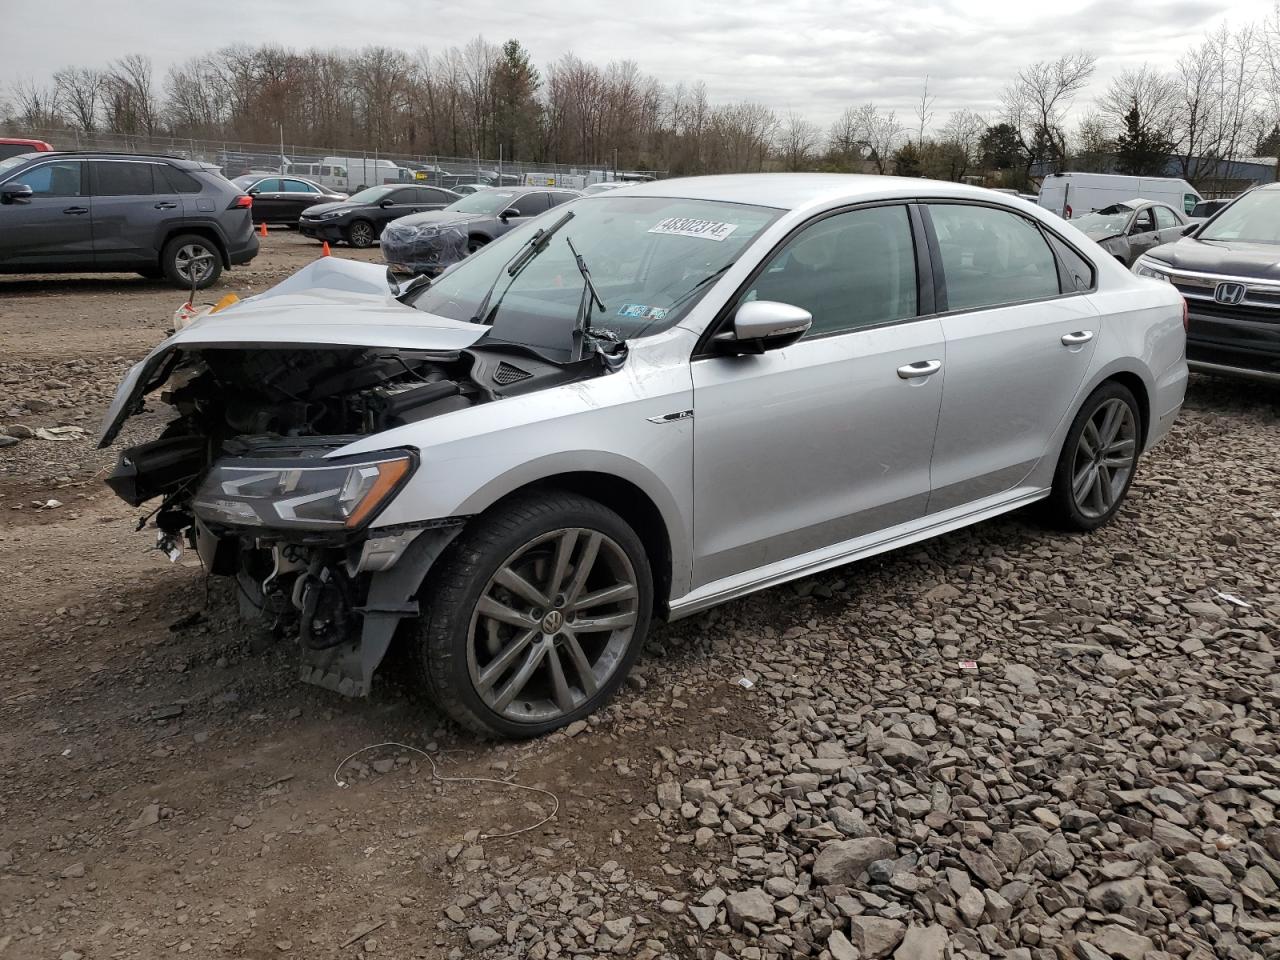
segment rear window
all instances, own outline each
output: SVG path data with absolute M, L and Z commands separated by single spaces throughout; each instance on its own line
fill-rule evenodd
M 91 164 L 94 180 L 93 194 L 97 196 L 136 196 L 149 195 L 154 192 L 153 170 L 156 164 L 125 161 L 96 161 Z
M 157 190 L 162 189 L 161 180 L 166 184 L 169 191 L 181 193 L 200 193 L 202 189 L 200 181 L 188 174 L 175 168 L 165 165 L 158 165 L 156 169 L 157 179 Z

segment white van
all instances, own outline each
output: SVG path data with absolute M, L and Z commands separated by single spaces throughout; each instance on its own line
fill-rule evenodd
M 1047 175 L 1042 182 L 1038 200 L 1039 205 L 1067 219 L 1089 213 L 1105 207 L 1137 197 L 1163 203 L 1188 215 L 1202 199 L 1198 192 L 1185 180 L 1178 178 L 1144 177 L 1111 174 L 1069 172 Z
M 339 188 L 348 193 L 353 193 L 368 187 L 391 183 L 414 182 L 414 171 L 400 167 L 390 160 L 359 157 L 323 157 L 323 163 L 332 167 L 341 167 L 346 171 L 345 185 Z
M 319 163 L 303 163 L 286 163 L 281 172 L 305 178 L 326 188 L 342 192 L 348 191 L 348 175 L 347 168 L 343 164 Z

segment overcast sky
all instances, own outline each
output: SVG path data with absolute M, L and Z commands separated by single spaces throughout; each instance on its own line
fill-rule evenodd
M 495 43 L 514 37 L 526 45 L 540 68 L 569 51 L 599 63 L 628 58 L 665 83 L 705 81 L 712 101 L 762 100 L 782 113 L 792 109 L 826 125 L 848 105 L 872 100 L 897 109 L 908 124 L 927 73 L 938 126 L 955 107 L 993 111 L 1001 88 L 1023 64 L 1083 48 L 1100 57 L 1092 94 L 1077 104 L 1077 114 L 1118 70 L 1147 61 L 1167 67 L 1206 31 L 1225 21 L 1235 24 L 1264 18 L 1271 0 L 1086 0 L 1082 4 L 999 0 L 650 0 L 617 5 L 590 0 L 448 0 L 223 0 L 219 3 L 140 0 L 105 5 L 92 0 L 45 0 L 12 31 L 19 0 L 0 0 L 10 30 L 0 62 L 0 92 L 18 79 L 45 79 L 62 64 L 101 65 L 120 55 L 139 52 L 152 56 L 158 81 L 174 62 L 235 42 L 350 48 L 379 43 L 413 50 L 461 45 L 479 33 Z

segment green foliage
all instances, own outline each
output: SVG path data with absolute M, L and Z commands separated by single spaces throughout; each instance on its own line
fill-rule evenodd
M 894 152 L 893 157 L 894 167 L 896 175 L 906 177 L 919 177 L 923 175 L 923 169 L 920 151 L 914 143 L 909 141 Z
M 1136 101 L 1124 117 L 1124 129 L 1116 140 L 1116 169 L 1119 173 L 1141 176 L 1161 176 L 1165 171 L 1173 145 L 1167 136 L 1144 123 Z
M 980 162 L 982 166 L 994 170 L 1010 170 L 1021 166 L 1023 162 L 1023 155 L 1017 132 L 1011 124 L 1002 122 L 988 127 L 979 144 Z

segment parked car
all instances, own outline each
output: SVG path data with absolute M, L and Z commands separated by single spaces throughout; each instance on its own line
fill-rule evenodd
M 259 249 L 251 218 L 252 199 L 219 174 L 211 164 L 160 156 L 99 153 L 46 152 L 20 155 L 0 162 L 0 273 L 101 272 L 136 272 L 148 277 L 165 277 L 180 288 L 204 288 L 216 281 L 223 269 L 251 261 Z
M 297 632 L 307 681 L 363 695 L 397 628 L 418 661 L 415 678 L 451 716 L 478 730 L 519 738 L 541 734 L 589 714 L 612 696 L 640 651 L 653 617 L 679 618 L 754 591 L 915 542 L 1039 501 L 1067 528 L 1091 531 L 1116 517 L 1144 454 L 1166 434 L 1180 408 L 1186 383 L 1184 301 L 1172 287 L 1133 276 L 1064 220 L 986 190 L 942 182 L 853 176 L 760 174 L 666 180 L 559 206 L 488 245 L 432 282 L 390 296 L 380 266 L 322 257 L 286 281 L 177 332 L 128 373 L 107 413 L 100 442 L 109 445 L 145 397 L 176 377 L 174 417 L 160 439 L 125 449 L 108 484 L 132 505 L 163 496 L 162 547 L 188 536 L 211 573 L 235 577 L 249 612 Z
M 252 213 L 254 223 L 283 223 L 296 227 L 300 215 L 305 210 L 322 203 L 336 203 L 348 199 L 347 194 L 327 189 L 313 182 L 297 177 L 247 175 L 231 181 L 253 199 Z
M 1232 198 L 1204 200 L 1196 204 L 1189 217 L 1190 222 L 1201 223 L 1209 219 L 1232 202 Z
M 456 201 L 438 212 L 419 214 L 404 218 L 396 226 L 419 228 L 464 222 L 467 233 L 467 252 L 473 252 L 519 225 L 551 208 L 580 197 L 577 191 L 530 187 L 493 187 L 473 193 Z M 391 262 L 405 262 L 399 251 L 383 249 L 384 258 Z
M 611 191 L 617 189 L 633 185 L 629 183 L 620 181 L 603 181 L 587 185 L 581 192 L 585 195 L 592 195 Z
M 49 152 L 54 149 L 48 142 L 36 139 L 18 138 L 0 138 L 0 160 L 6 159 L 23 154 L 41 152 Z
M 464 196 L 483 190 L 489 189 L 492 184 L 484 183 L 461 183 L 451 188 L 454 193 Z
M 1134 197 L 1144 197 L 1149 200 L 1163 203 L 1188 215 L 1202 199 L 1198 192 L 1185 180 L 1178 178 L 1144 177 L 1125 175 L 1068 172 L 1051 174 L 1043 179 L 1037 200 L 1039 205 L 1066 219 L 1072 219 Z
M 376 242 L 387 223 L 408 214 L 442 209 L 458 199 L 458 195 L 442 188 L 415 184 L 373 186 L 341 201 L 319 204 L 304 211 L 298 219 L 299 230 L 305 236 L 333 242 L 344 241 L 357 248 L 369 247 Z
M 1192 227 L 1193 233 L 1149 251 L 1134 263 L 1135 274 L 1166 280 L 1185 298 L 1189 308 L 1187 355 L 1191 370 L 1280 383 L 1280 278 L 1275 269 L 1280 257 L 1280 184 L 1267 184 L 1242 195 L 1204 224 Z
M 1187 217 L 1166 205 L 1139 198 L 1120 202 L 1074 219 L 1074 225 L 1128 267 L 1143 253 L 1156 246 L 1176 240 L 1187 228 L 1189 221 Z

